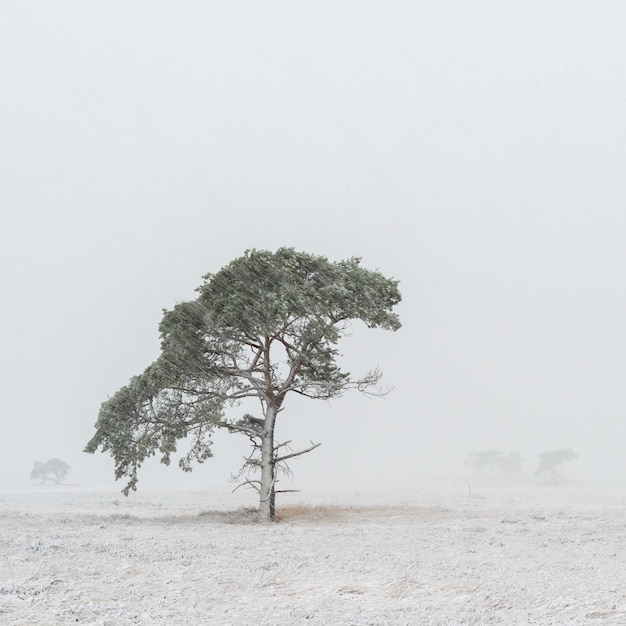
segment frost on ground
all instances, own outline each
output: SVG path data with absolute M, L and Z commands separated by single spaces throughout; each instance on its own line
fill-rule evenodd
M 303 504 L 283 506 L 278 524 L 257 526 L 239 499 L 198 492 L 144 492 L 125 498 L 117 493 L 76 491 L 69 487 L 0 495 L 0 623 L 8 625 L 166 625 L 231 624 L 235 625 L 536 624 L 626 624 L 626 502 L 619 491 L 604 493 L 572 485 L 528 488 L 483 487 L 464 494 L 452 488 L 420 489 L 411 494 L 312 496 Z

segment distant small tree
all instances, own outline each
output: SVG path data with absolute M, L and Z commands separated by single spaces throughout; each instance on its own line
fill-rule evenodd
M 571 449 L 559 449 L 561 450 L 546 451 L 539 454 L 539 463 L 535 471 L 535 475 L 540 475 L 544 473 L 549 472 L 553 480 L 563 479 L 563 467 L 564 463 L 571 461 L 577 458 L 579 456 Z
M 475 453 L 470 453 L 464 465 L 482 473 L 495 473 L 511 475 L 520 473 L 522 470 L 522 458 L 519 452 L 513 451 L 506 453 L 502 451 L 494 449 L 489 449 L 484 451 Z
M 30 474 L 31 479 L 35 479 L 40 478 L 43 484 L 48 477 L 48 475 L 53 475 L 50 479 L 59 484 L 65 479 L 69 472 L 70 466 L 58 458 L 51 458 L 46 463 L 34 462 L 34 466 Z

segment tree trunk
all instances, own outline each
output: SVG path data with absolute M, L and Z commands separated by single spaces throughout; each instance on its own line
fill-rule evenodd
M 261 522 L 271 522 L 275 520 L 275 472 L 274 449 L 274 428 L 277 412 L 276 408 L 270 406 L 267 410 L 265 418 L 261 449 L 261 480 L 259 510 L 259 514 Z

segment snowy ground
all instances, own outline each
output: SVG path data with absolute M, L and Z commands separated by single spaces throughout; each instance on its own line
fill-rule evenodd
M 168 625 L 231 624 L 235 625 L 534 624 L 626 624 L 626 490 L 588 485 L 493 485 L 459 487 L 444 483 L 405 493 L 282 496 L 294 504 L 283 506 L 281 520 L 273 525 L 255 525 L 241 505 L 251 503 L 250 496 L 192 492 L 140 492 L 126 498 L 117 492 L 51 487 L 0 494 L 0 625 Z

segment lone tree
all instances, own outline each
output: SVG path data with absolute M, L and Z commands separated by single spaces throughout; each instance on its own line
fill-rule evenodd
M 274 438 L 277 417 L 290 393 L 314 399 L 332 400 L 352 388 L 375 396 L 387 393 L 379 385 L 381 373 L 376 367 L 362 378 L 354 378 L 338 366 L 336 345 L 353 321 L 360 320 L 368 327 L 398 330 L 401 322 L 392 310 L 401 300 L 397 281 L 361 267 L 358 257 L 336 262 L 283 247 L 275 252 L 250 250 L 214 274 L 206 274 L 197 299 L 178 304 L 170 311 L 165 311 L 160 325 L 161 353 L 157 360 L 101 405 L 94 436 L 86 446 L 86 452 L 109 451 L 114 458 L 116 479 L 126 476 L 129 480 L 123 491 L 136 490 L 138 469 L 146 458 L 160 452 L 161 462 L 168 465 L 180 439 L 191 438 L 190 451 L 179 460 L 180 468 L 189 472 L 193 461 L 202 462 L 211 456 L 211 436 L 216 427 L 248 436 L 253 448 L 239 475 L 245 485 L 255 488 L 259 495 L 259 514 L 262 521 L 274 520 L 277 470 L 286 468 L 286 461 L 317 448 L 318 444 L 296 452 Z M 233 408 L 249 397 L 259 402 L 260 415 L 233 415 Z
M 549 472 L 553 481 L 562 478 L 563 478 L 563 470 L 562 470 L 564 463 L 575 459 L 579 456 L 571 449 L 559 449 L 561 450 L 546 451 L 539 454 L 539 462 L 534 475 L 538 475 Z
M 42 483 L 44 483 L 50 473 L 54 477 L 49 479 L 54 481 L 59 485 L 66 477 L 71 467 L 63 461 L 57 458 L 52 458 L 45 463 L 35 462 L 30 475 L 31 479 L 40 478 Z

